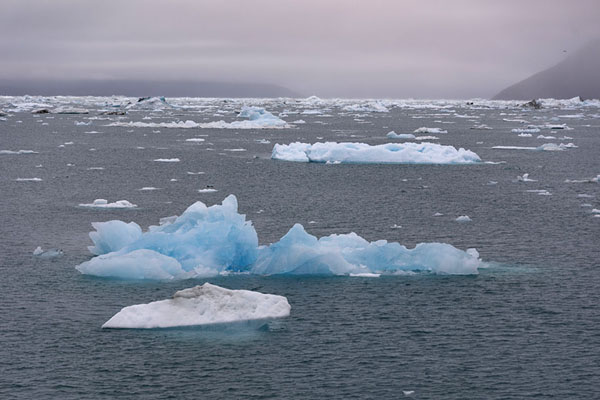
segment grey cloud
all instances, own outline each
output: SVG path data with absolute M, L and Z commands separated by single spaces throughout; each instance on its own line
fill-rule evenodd
M 84 79 L 88 78 L 245 81 L 280 84 L 298 92 L 326 96 L 457 97 L 490 96 L 503 87 L 562 60 L 564 50 L 572 51 L 600 35 L 600 2 L 595 0 L 563 1 L 554 0 L 504 1 L 461 0 L 457 1 L 415 1 L 263 0 L 249 1 L 141 0 L 92 2 L 73 0 L 3 0 L 0 4 L 0 79 Z

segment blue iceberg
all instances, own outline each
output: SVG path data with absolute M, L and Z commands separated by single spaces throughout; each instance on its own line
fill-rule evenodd
M 208 207 L 203 202 L 196 202 L 181 215 L 162 219 L 160 225 L 150 227 L 146 233 L 134 222 L 112 221 L 92 224 L 96 231 L 89 234 L 95 245 L 89 247 L 90 252 L 97 256 L 75 267 L 83 274 L 124 279 L 168 280 L 210 276 L 238 272 L 266 275 L 279 274 L 312 275 L 335 275 L 388 274 L 423 272 L 442 274 L 477 274 L 484 265 L 475 249 L 463 251 L 445 243 L 422 243 L 410 250 L 400 244 L 383 240 L 369 242 L 355 233 L 331 235 L 319 238 L 307 233 L 302 225 L 296 224 L 277 243 L 259 247 L 257 233 L 249 220 L 239 212 L 236 196 L 230 195 L 221 204 Z

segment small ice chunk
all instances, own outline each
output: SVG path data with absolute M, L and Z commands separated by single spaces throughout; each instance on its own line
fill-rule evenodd
M 455 221 L 461 223 L 471 222 L 472 221 L 470 217 L 466 215 L 462 215 L 462 216 L 457 217 Z
M 382 275 L 378 273 L 370 273 L 364 272 L 366 273 L 350 273 L 349 276 L 352 277 L 357 277 L 374 278 L 378 278 Z
M 37 257 L 44 258 L 52 258 L 57 257 L 63 255 L 63 251 L 59 249 L 51 249 L 44 251 L 41 246 L 39 246 L 33 251 L 33 255 Z
M 15 181 L 22 182 L 38 182 L 42 181 L 42 179 L 37 177 L 32 177 L 34 178 L 16 178 Z
M 245 290 L 231 290 L 207 283 L 183 290 L 175 293 L 172 299 L 163 300 L 150 303 L 130 306 L 124 308 L 105 323 L 101 328 L 136 328 L 141 329 L 164 328 L 232 323 L 244 321 L 267 320 L 289 316 L 291 307 L 285 297 Z
M 522 182 L 536 182 L 537 180 L 530 179 L 529 177 L 529 173 L 526 173 L 521 176 L 517 176 L 517 181 Z
M 158 158 L 160 159 L 155 159 L 152 161 L 159 162 L 180 162 L 180 159 L 178 158 Z
M 203 138 L 190 138 L 186 139 L 186 142 L 203 142 L 206 140 Z

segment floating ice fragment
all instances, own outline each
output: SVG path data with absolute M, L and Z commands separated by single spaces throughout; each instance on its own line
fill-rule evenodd
M 415 132 L 414 133 L 434 134 L 443 134 L 447 133 L 447 131 L 440 128 L 435 128 L 421 127 L 413 131 Z
M 38 182 L 42 181 L 42 179 L 37 177 L 32 177 L 34 178 L 16 178 L 15 181 L 20 182 Z
M 178 158 L 167 158 L 169 159 L 163 158 L 158 158 L 160 159 L 155 159 L 152 161 L 159 162 L 180 162 L 180 159 Z
M 386 137 L 394 139 L 414 139 L 416 138 L 415 135 L 411 134 L 398 134 L 393 131 L 391 131 L 387 133 Z
M 517 176 L 517 181 L 524 182 L 535 182 L 537 181 L 529 178 L 529 173 L 526 173 L 521 176 Z
M 143 329 L 179 327 L 229 323 L 233 323 L 242 321 L 267 320 L 289 316 L 291 308 L 286 298 L 281 296 L 245 290 L 230 290 L 209 283 L 182 290 L 175 293 L 172 299 L 165 300 L 125 307 L 105 323 L 101 328 L 139 328 Z
M 455 221 L 461 223 L 470 222 L 472 221 L 470 217 L 466 215 L 462 215 L 462 216 L 457 217 Z
M 206 140 L 203 138 L 190 138 L 186 139 L 186 142 L 203 142 Z
M 9 155 L 28 154 L 38 154 L 38 152 L 31 150 L 15 150 L 17 151 L 9 150 L 0 150 L 0 155 L 4 154 L 5 155 Z
M 106 199 L 96 199 L 91 203 L 83 203 L 79 204 L 80 207 L 101 208 L 134 208 L 138 205 L 133 204 L 126 200 L 120 200 L 113 203 L 109 203 Z
M 352 277 L 357 277 L 374 278 L 378 278 L 382 275 L 378 273 L 350 273 L 349 276 Z
M 271 158 L 285 161 L 304 162 L 319 162 L 323 163 L 330 162 L 350 163 L 429 164 L 471 164 L 481 162 L 479 156 L 472 151 L 461 148 L 457 150 L 455 147 L 429 143 L 391 143 L 373 146 L 363 143 L 350 143 L 318 142 L 314 144 L 296 142 L 288 145 L 276 144 L 273 149 Z
M 57 257 L 63 255 L 63 251 L 59 249 L 51 249 L 44 251 L 41 246 L 39 246 L 33 251 L 33 255 L 37 257 L 44 258 L 52 258 Z

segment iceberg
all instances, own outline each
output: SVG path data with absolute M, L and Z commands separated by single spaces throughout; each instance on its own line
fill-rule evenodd
M 461 223 L 471 222 L 473 220 L 467 215 L 463 215 L 456 218 L 455 221 Z
M 146 304 L 142 304 L 125 307 L 106 322 L 101 328 L 133 328 L 144 329 L 181 327 L 233 323 L 245 321 L 265 321 L 289 316 L 291 308 L 286 297 L 246 290 L 232 290 L 207 283 L 179 291 L 174 294 L 172 299 L 158 301 Z
M 126 109 L 160 111 L 165 109 L 169 109 L 174 108 L 171 104 L 167 103 L 165 97 L 162 96 L 158 97 L 144 97 L 138 98 L 137 102 L 127 105 Z
M 178 218 L 163 220 L 161 225 L 150 227 L 148 231 L 138 235 L 136 226 L 125 227 L 124 222 L 120 221 L 93 225 L 96 231 L 89 234 L 94 244 L 95 253 L 100 255 L 76 267 L 84 274 L 125 279 L 143 279 L 160 280 L 181 279 L 196 276 L 211 276 L 225 270 L 245 270 L 256 260 L 258 249 L 258 237 L 250 221 L 246 221 L 245 216 L 237 212 L 238 205 L 235 196 L 229 195 L 221 204 L 208 207 L 203 203 L 198 201 L 189 207 Z M 114 239 L 119 235 L 126 240 Z M 109 238 L 114 241 L 107 245 Z M 125 233 L 118 231 L 128 229 Z
M 79 205 L 80 207 L 101 208 L 134 208 L 138 205 L 133 204 L 126 200 L 121 200 L 111 203 L 110 203 L 105 199 L 96 199 L 91 203 L 80 203 Z
M 318 142 L 314 144 L 295 142 L 287 145 L 276 144 L 273 149 L 271 159 L 298 162 L 343 163 L 370 163 L 393 164 L 471 164 L 481 162 L 480 157 L 472 151 L 461 148 L 457 150 L 455 147 L 429 143 L 391 143 L 373 146 L 363 143 L 352 143 Z
M 97 256 L 75 267 L 83 274 L 122 279 L 151 280 L 172 280 L 212 276 L 234 272 L 268 275 L 277 274 L 308 274 L 329 275 L 374 274 L 418 271 L 441 274 L 476 274 L 484 265 L 475 249 L 463 251 L 445 243 L 420 243 L 413 249 L 408 249 L 400 244 L 383 240 L 369 242 L 355 233 L 332 235 L 318 238 L 306 232 L 301 224 L 296 224 L 277 243 L 259 247 L 257 232 L 244 215 L 237 212 L 237 199 L 231 194 L 221 204 L 208 207 L 203 202 L 196 202 L 180 215 L 162 219 L 159 226 L 151 226 L 146 233 L 134 222 L 127 223 L 116 220 L 92 224 L 96 231 L 89 233 L 94 245 L 89 247 L 90 252 Z

